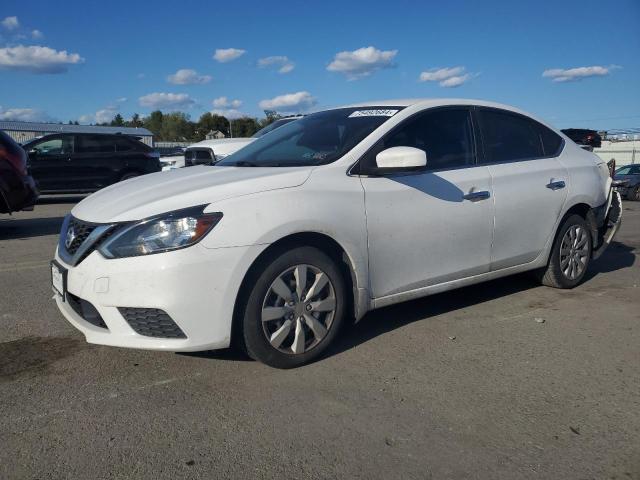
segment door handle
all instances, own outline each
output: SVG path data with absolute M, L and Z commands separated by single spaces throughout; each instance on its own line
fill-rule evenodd
M 490 192 L 488 191 L 473 191 L 464 195 L 463 198 L 466 200 L 475 201 L 484 200 L 490 198 Z
M 556 190 L 560 189 L 565 188 L 566 185 L 565 182 L 560 180 L 561 181 L 552 181 L 548 184 L 545 186 L 548 188 L 555 191 Z

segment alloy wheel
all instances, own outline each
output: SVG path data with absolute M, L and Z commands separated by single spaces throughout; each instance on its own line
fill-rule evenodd
M 263 302 L 261 314 L 264 334 L 271 345 L 281 352 L 289 354 L 301 354 L 307 352 L 319 344 L 331 329 L 336 311 L 336 298 L 334 286 L 326 273 L 311 265 L 301 264 L 289 268 L 276 277 L 268 289 Z
M 583 226 L 577 225 L 573 225 L 566 231 L 562 241 L 560 251 L 560 267 L 564 276 L 570 280 L 574 280 L 580 277 L 585 270 L 589 256 L 589 241 L 588 237 L 589 233 Z

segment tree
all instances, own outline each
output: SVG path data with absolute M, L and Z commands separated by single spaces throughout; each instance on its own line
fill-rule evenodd
M 111 126 L 124 126 L 125 124 L 124 120 L 121 114 L 117 113 L 119 114 L 116 114 L 112 121 L 110 123 Z
M 250 137 L 260 128 L 256 119 L 248 117 L 243 117 L 236 119 L 232 120 L 232 128 L 234 137 Z
M 195 132 L 195 140 L 203 140 L 209 132 L 218 130 L 225 134 L 225 136 L 229 136 L 229 122 L 226 117 L 206 112 L 201 116 L 196 125 Z
M 188 141 L 194 138 L 195 130 L 195 124 L 189 120 L 189 116 L 182 112 L 173 112 L 164 115 L 160 135 L 160 140 L 171 141 Z
M 138 128 L 143 127 L 143 122 L 140 117 L 138 113 L 134 113 L 130 121 L 126 123 L 131 127 Z
M 161 134 L 163 123 L 163 113 L 158 110 L 152 112 L 149 116 L 144 118 L 143 122 L 143 126 L 153 133 L 154 137 L 159 140 Z

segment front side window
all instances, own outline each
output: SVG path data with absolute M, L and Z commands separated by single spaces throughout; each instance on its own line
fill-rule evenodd
M 398 112 L 403 107 L 371 107 L 344 108 L 315 113 L 277 128 L 221 161 L 215 166 L 266 167 L 286 167 L 319 165 L 331 163 L 342 157 L 358 144 L 367 136 Z
M 66 136 L 64 137 L 59 137 L 44 141 L 33 146 L 32 150 L 39 156 L 45 157 L 50 156 L 67 155 L 73 153 L 73 136 Z
M 523 116 L 504 111 L 480 108 L 479 113 L 484 146 L 485 163 L 498 163 L 537 158 L 544 156 L 542 144 L 536 123 Z
M 417 148 L 425 151 L 427 158 L 427 169 L 431 170 L 448 169 L 474 164 L 474 142 L 470 109 L 464 108 L 447 108 L 431 110 L 410 119 L 401 124 L 374 147 L 369 162 L 373 166 L 375 162 L 375 155 L 381 151 L 393 147 L 404 146 Z

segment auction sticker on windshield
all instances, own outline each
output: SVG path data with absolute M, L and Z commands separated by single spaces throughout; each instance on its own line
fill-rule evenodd
M 391 117 L 400 110 L 394 109 L 374 109 L 372 110 L 359 110 L 352 112 L 349 116 L 349 118 L 360 117 L 380 116 L 384 116 Z

